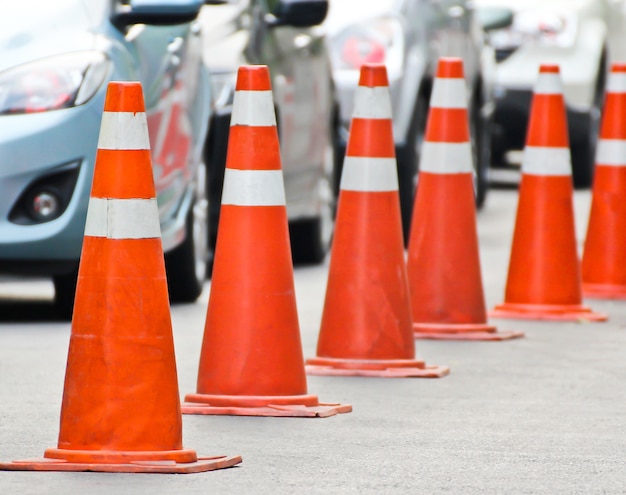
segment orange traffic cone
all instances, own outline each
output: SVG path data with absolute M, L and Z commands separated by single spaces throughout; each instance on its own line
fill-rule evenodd
M 317 396 L 308 394 L 297 314 L 281 162 L 269 72 L 267 66 L 245 66 L 239 68 L 231 125 L 211 289 L 197 380 L 197 393 L 186 395 L 182 411 L 188 414 L 224 414 L 258 416 L 307 416 L 322 417 L 351 411 L 351 405 L 320 404 Z
M 316 358 L 307 360 L 308 374 L 377 376 L 390 377 L 440 377 L 448 374 L 449 368 L 441 366 L 426 366 L 423 361 L 416 360 L 404 253 L 399 202 L 397 169 L 392 129 L 390 96 L 385 66 L 368 64 L 362 67 L 342 176 L 335 233 L 332 247 L 328 283 Z
M 519 191 L 519 199 L 504 302 L 491 313 L 492 317 L 507 318 L 553 320 L 579 320 L 602 321 L 608 318 L 604 315 L 596 313 L 582 304 L 582 288 L 579 258 L 577 252 L 574 221 L 571 165 L 564 100 L 558 65 L 541 65 L 532 102 Z
M 588 297 L 626 299 L 626 66 L 625 62 L 613 65 L 608 78 L 604 114 L 598 143 L 591 209 L 587 233 L 582 260 L 583 294 Z
M 416 338 L 459 340 L 482 340 L 499 341 L 523 336 L 522 332 L 498 332 L 495 326 L 487 323 L 479 255 L 473 182 L 473 171 L 465 83 L 462 60 L 457 58 L 440 58 L 431 98 L 425 140 L 420 161 L 420 170 L 408 247 L 408 273 Z
M 104 109 L 79 271 L 61 414 L 58 448 L 46 449 L 44 459 L 20 461 L 0 465 L 0 469 L 21 470 L 192 473 L 228 467 L 241 462 L 240 456 L 199 459 L 195 451 L 182 448 L 182 422 L 165 271 L 142 90 L 140 83 L 109 83 Z

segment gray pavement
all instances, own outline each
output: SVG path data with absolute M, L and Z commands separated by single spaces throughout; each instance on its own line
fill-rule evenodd
M 0 472 L 0 494 L 308 494 L 387 494 L 426 493 L 480 494 L 539 493 L 553 494 L 626 493 L 626 386 L 626 302 L 587 301 L 595 309 L 612 315 L 609 323 L 551 323 L 496 320 L 499 330 L 520 329 L 526 332 L 526 339 L 504 342 L 416 342 L 417 355 L 429 363 L 449 365 L 452 373 L 443 379 L 399 379 L 308 377 L 309 390 L 323 401 L 349 403 L 355 407 L 353 413 L 322 419 L 215 417 L 184 416 L 184 444 L 204 455 L 241 454 L 244 462 L 237 468 L 201 474 L 174 475 Z M 41 456 L 45 448 L 56 446 L 70 324 L 51 320 L 49 283 L 0 283 L 0 461 Z M 486 207 L 479 215 L 479 232 L 487 307 L 502 303 L 517 196 L 516 191 L 491 191 Z M 181 395 L 194 391 L 209 285 L 198 304 L 174 307 L 172 311 Z M 295 274 L 304 356 L 314 356 L 328 267 L 297 268 Z M 582 242 L 589 205 L 589 192 L 576 192 L 578 236 Z M 17 293 L 27 302 L 11 300 L 8 295 Z

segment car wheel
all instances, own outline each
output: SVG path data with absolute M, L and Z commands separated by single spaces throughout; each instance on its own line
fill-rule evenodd
M 599 122 L 600 116 L 595 114 L 595 108 L 589 116 L 585 134 L 588 134 L 582 139 L 572 142 L 571 147 L 572 169 L 574 187 L 579 188 L 588 188 L 592 184 L 595 167 L 595 163 L 596 134 L 599 129 Z
M 183 243 L 165 255 L 165 261 L 170 301 L 175 302 L 192 302 L 196 300 L 202 291 L 206 276 L 209 256 L 208 207 L 206 172 L 205 162 L 200 163 L 194 181 L 194 199 L 186 220 L 186 236 Z
M 571 151 L 573 183 L 576 188 L 588 188 L 592 184 L 595 167 L 596 144 L 600 127 L 601 115 L 606 77 L 606 55 L 603 55 L 599 71 L 596 82 L 594 100 L 593 105 L 588 114 L 583 119 L 579 129 L 573 129 L 569 131 L 571 135 L 576 135 L 581 137 L 572 140 L 571 145 Z
M 53 276 L 54 294 L 54 304 L 56 313 L 60 318 L 67 319 L 71 319 L 73 311 L 78 273 L 77 269 L 69 273 Z
M 231 112 L 227 111 L 219 114 L 214 114 L 209 127 L 210 131 L 205 148 L 204 155 L 208 170 L 207 173 L 207 183 L 209 202 L 209 243 L 210 251 L 214 252 L 217 236 L 221 206 L 221 201 L 229 139 L 230 129 Z M 210 277 L 212 267 L 210 263 L 207 275 Z
M 324 164 L 324 172 L 318 183 L 318 195 L 320 203 L 319 215 L 313 218 L 293 221 L 289 223 L 289 230 L 293 262 L 299 264 L 317 264 L 323 261 L 329 249 L 333 233 L 336 209 L 336 159 L 337 155 L 335 138 L 331 137 L 325 153 Z
M 489 176 L 491 149 L 490 118 L 482 113 L 483 106 L 479 97 L 473 99 L 472 107 L 470 110 L 470 133 L 474 171 L 474 180 L 475 202 L 477 208 L 479 209 L 484 205 L 489 187 Z
M 407 245 L 409 239 L 415 194 L 418 178 L 418 164 L 422 146 L 425 138 L 429 104 L 427 95 L 423 92 L 420 92 L 415 108 L 413 121 L 409 130 L 409 136 L 407 145 L 398 149 L 397 152 L 399 190 L 401 217 L 405 246 Z

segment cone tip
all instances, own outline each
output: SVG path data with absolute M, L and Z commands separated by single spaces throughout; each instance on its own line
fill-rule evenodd
M 110 81 L 107 87 L 107 90 L 104 107 L 104 111 L 109 112 L 144 112 L 145 108 L 141 83 L 133 81 Z
M 359 86 L 373 87 L 382 86 L 389 86 L 386 67 L 382 64 L 365 64 L 361 66 Z
M 552 73 L 559 74 L 560 70 L 559 65 L 555 64 L 541 64 L 539 69 L 539 73 Z
M 237 77 L 236 90 L 261 91 L 271 90 L 271 85 L 269 69 L 266 65 L 251 65 L 247 66 L 243 66 L 239 67 Z
M 461 58 L 453 57 L 442 57 L 439 59 L 436 77 L 439 78 L 464 78 L 464 73 L 463 62 Z

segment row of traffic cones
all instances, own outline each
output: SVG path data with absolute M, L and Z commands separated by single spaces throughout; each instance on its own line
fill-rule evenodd
M 240 456 L 203 458 L 182 446 L 181 413 L 324 417 L 352 410 L 350 405 L 326 404 L 307 392 L 306 373 L 400 377 L 441 377 L 450 370 L 415 359 L 413 337 L 500 340 L 522 336 L 519 332 L 499 332 L 487 322 L 478 257 L 469 136 L 461 60 L 441 59 L 434 87 L 409 246 L 408 270 L 404 259 L 387 77 L 383 66 L 363 66 L 341 187 L 317 357 L 304 362 L 297 318 L 282 175 L 269 75 L 266 67 L 242 67 L 238 78 L 222 203 L 222 214 L 196 390 L 180 407 L 162 252 L 141 87 L 134 83 L 111 83 L 107 95 L 81 261 L 64 390 L 58 447 L 46 450 L 43 459 L 0 464 L 1 469 L 137 472 L 196 472 L 232 466 L 242 461 Z M 524 166 L 517 223 L 505 304 L 498 308 L 498 316 L 603 319 L 582 305 L 571 212 L 571 174 L 565 165 L 564 107 L 558 85 L 558 67 L 542 67 L 530 121 L 547 127 L 529 133 L 530 152 Z M 620 143 L 601 144 L 608 167 L 616 164 Z M 622 223 L 598 206 L 594 229 L 605 230 L 607 216 L 613 224 Z M 601 277 L 591 280 L 604 293 L 621 283 Z M 589 248 L 589 273 L 615 273 L 594 268 L 593 249 Z M 542 167 L 553 162 L 558 181 Z M 616 139 L 603 125 L 602 140 Z M 603 192 L 598 185 L 599 195 L 616 196 L 620 191 Z M 550 263 L 560 265 L 555 272 L 545 272 Z M 625 84 L 609 81 L 609 90 Z M 536 219 L 536 209 L 549 210 Z
M 564 101 L 559 66 L 542 64 L 534 92 L 522 168 L 517 215 L 504 302 L 490 313 L 492 317 L 572 321 L 606 321 L 608 317 L 582 304 L 582 297 L 606 299 L 626 299 L 626 210 L 623 199 L 626 195 L 626 64 L 618 63 L 612 65 L 607 82 L 605 103 L 597 149 L 591 209 L 581 262 L 577 253 L 572 197 L 571 163 Z

